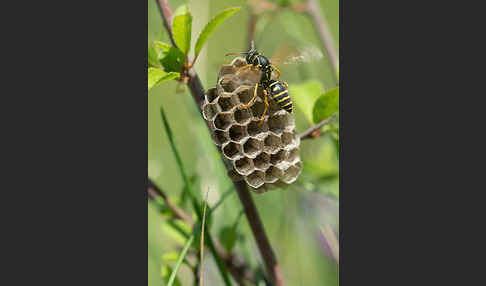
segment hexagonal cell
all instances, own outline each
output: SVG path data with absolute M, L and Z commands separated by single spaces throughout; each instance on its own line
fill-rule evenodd
M 233 160 L 241 156 L 241 152 L 242 150 L 241 145 L 231 142 L 230 142 L 222 148 L 224 154 L 227 159 Z
M 219 73 L 218 78 L 222 77 L 223 76 L 228 74 L 232 74 L 236 72 L 236 70 L 234 66 L 230 65 L 223 65 L 220 70 Z
M 268 127 L 266 124 L 260 125 L 260 121 L 258 119 L 257 121 L 253 121 L 248 124 L 248 134 L 253 137 L 259 135 L 268 131 Z
M 303 165 L 301 161 L 299 161 L 293 165 L 299 169 L 301 169 Z
M 207 120 L 212 120 L 216 115 L 216 114 L 220 112 L 219 106 L 216 104 L 207 104 L 203 106 L 203 117 Z
M 270 134 L 264 139 L 264 148 L 265 152 L 272 154 L 276 153 L 282 147 L 282 143 L 280 138 L 272 133 L 268 133 Z
M 285 145 L 290 145 L 292 143 L 293 137 L 292 133 L 288 133 L 286 132 L 281 135 L 282 144 Z
M 238 123 L 243 124 L 244 124 L 248 123 L 251 119 L 251 115 L 249 110 L 247 109 L 237 109 L 234 114 L 235 119 Z
M 288 184 L 292 183 L 297 179 L 299 174 L 300 174 L 300 169 L 295 166 L 292 166 L 290 167 L 284 171 L 284 174 L 281 179 L 284 182 Z
M 230 127 L 229 132 L 229 137 L 232 141 L 239 142 L 243 139 L 249 136 L 248 135 L 248 134 L 245 126 L 238 125 L 234 125 Z
M 257 155 L 253 161 L 253 162 L 256 168 L 260 169 L 261 170 L 266 170 L 270 165 L 270 155 L 266 153 L 260 153 L 258 156 Z
M 247 64 L 246 60 L 242 57 L 238 57 L 232 60 L 231 65 L 235 67 L 239 67 L 247 65 Z
M 265 176 L 265 183 L 274 183 L 280 178 L 283 176 L 284 172 L 280 169 L 274 166 L 272 166 L 266 171 Z
M 215 127 L 221 130 L 226 130 L 233 122 L 232 114 L 230 113 L 219 113 L 214 120 L 214 123 Z
M 253 117 L 261 118 L 263 114 L 265 106 L 266 105 L 262 102 L 254 102 L 252 106 L 250 106 L 250 109 Z
M 213 139 L 216 145 L 220 146 L 224 144 L 230 140 L 229 136 L 227 131 L 215 130 L 214 130 L 212 134 L 213 134 Z
M 265 173 L 261 171 L 255 171 L 249 175 L 245 177 L 245 182 L 246 180 L 247 184 L 254 188 L 257 188 L 263 185 L 264 183 Z
M 227 95 L 221 97 L 218 99 L 218 103 L 222 110 L 225 111 L 229 111 L 239 103 L 236 95 L 231 95 L 230 93 L 228 97 Z
M 287 162 L 293 163 L 291 162 L 294 162 L 297 158 L 298 160 L 299 154 L 299 150 L 300 149 L 296 148 L 291 150 L 290 151 L 288 154 L 287 158 Z
M 219 95 L 217 93 L 217 89 L 213 87 L 214 88 L 209 88 L 206 93 L 205 98 L 206 96 L 206 102 L 208 103 L 212 103 Z
M 287 157 L 287 151 L 285 150 L 281 150 L 275 154 L 273 154 L 271 155 L 271 159 L 270 161 L 272 165 L 276 165 L 284 161 Z
M 247 86 L 241 86 L 237 88 L 234 93 L 236 93 L 238 97 L 240 102 L 243 104 L 248 104 L 248 103 L 251 99 L 253 96 L 253 88 L 251 88 Z
M 234 81 L 233 81 L 231 77 L 225 76 L 220 79 L 219 84 L 222 88 L 224 92 L 233 92 L 237 86 Z
M 243 150 L 245 154 L 246 155 L 251 158 L 253 158 L 258 154 L 263 151 L 263 141 L 258 140 L 253 138 L 250 138 L 245 142 L 243 146 Z
M 289 114 L 280 114 L 278 115 L 274 115 L 268 119 L 268 121 L 269 129 L 273 132 L 279 134 L 284 131 L 284 130 L 288 125 L 293 126 L 293 123 Z
M 247 175 L 251 173 L 254 169 L 254 165 L 252 160 L 248 158 L 244 157 L 240 159 L 232 162 L 235 169 L 235 171 L 241 175 Z

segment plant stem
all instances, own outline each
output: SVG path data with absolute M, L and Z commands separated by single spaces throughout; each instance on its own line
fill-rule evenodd
M 248 189 L 247 184 L 241 181 L 239 182 L 233 182 L 238 193 L 241 201 L 244 207 L 245 213 L 250 224 L 252 231 L 269 274 L 272 281 L 278 286 L 284 285 L 280 270 L 274 254 L 261 222 L 260 218 Z M 188 86 L 195 101 L 201 113 L 201 107 L 204 101 L 204 97 L 205 91 L 195 70 L 191 68 L 188 73 L 189 80 L 188 82 Z M 170 6 L 167 0 L 157 0 L 163 21 L 171 40 L 172 44 L 175 46 L 173 39 L 171 24 L 170 22 L 173 14 Z M 207 242 L 211 242 L 210 238 Z
M 234 182 L 234 183 L 245 212 L 247 219 L 256 241 L 263 260 L 265 264 L 266 268 L 270 275 L 271 280 L 274 281 L 275 285 L 284 285 L 284 283 L 276 258 L 266 234 L 265 231 L 250 193 L 245 182 L 244 181 Z
M 299 135 L 299 136 L 301 140 L 310 139 L 314 138 L 319 136 L 319 134 L 314 133 L 317 131 L 326 124 L 330 122 L 331 120 L 335 118 L 335 115 L 333 115 L 328 118 L 311 127 Z
M 317 29 L 321 43 L 325 48 L 328 57 L 332 66 L 333 76 L 335 81 L 337 85 L 339 85 L 338 68 L 338 64 L 337 53 L 328 24 L 326 20 L 322 15 L 321 9 L 319 3 L 315 0 L 307 0 L 307 7 L 306 12 L 312 19 L 314 23 L 314 27 Z

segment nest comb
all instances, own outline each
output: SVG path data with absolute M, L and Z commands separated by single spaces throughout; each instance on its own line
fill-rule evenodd
M 244 58 L 235 58 L 231 64 L 223 65 L 218 76 L 217 86 L 207 90 L 203 106 L 203 115 L 209 126 L 214 143 L 218 146 L 223 155 L 231 164 L 228 173 L 233 180 L 243 180 L 258 193 L 262 193 L 272 187 L 282 187 L 295 181 L 301 172 L 302 164 L 299 153 L 300 138 L 295 130 L 295 122 L 293 116 L 281 108 L 269 97 L 269 107 L 262 126 L 259 123 L 264 110 L 263 91 L 260 84 L 257 92 L 258 96 L 248 109 L 244 109 L 240 106 L 248 103 L 253 96 L 255 85 L 260 79 L 261 71 L 248 69 L 237 72 L 237 68 L 247 64 Z

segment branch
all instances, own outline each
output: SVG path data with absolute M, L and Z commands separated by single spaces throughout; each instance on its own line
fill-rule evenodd
M 333 119 L 334 119 L 336 115 L 333 115 L 328 118 L 311 127 L 299 135 L 299 136 L 301 140 L 310 139 L 317 137 L 320 135 L 320 131 L 319 129 L 329 122 Z
M 168 32 L 169 36 L 171 42 L 174 47 L 178 47 L 177 46 L 174 40 L 173 36 L 171 22 L 172 24 L 173 13 L 171 9 L 170 5 L 167 0 L 156 0 L 158 5 L 159 11 L 162 15 L 166 15 L 163 17 L 163 23 L 165 27 Z
M 252 283 L 256 283 L 256 274 L 251 271 L 248 264 L 240 257 L 227 252 L 223 247 L 219 241 L 215 240 L 214 243 L 215 248 L 218 254 L 222 259 L 224 263 L 235 280 L 239 285 L 244 285 L 242 281 L 246 280 Z M 189 214 L 169 200 L 165 192 L 155 185 L 149 177 L 149 186 L 147 190 L 149 199 L 154 201 L 159 196 L 163 198 L 168 208 L 174 212 L 175 218 L 181 220 L 185 222 L 192 228 L 194 227 L 194 222 Z
M 176 218 L 182 220 L 192 227 L 194 225 L 194 221 L 191 216 L 185 213 L 185 211 L 180 208 L 176 205 L 174 204 L 170 201 L 165 193 L 153 183 L 153 181 L 149 179 L 149 186 L 147 190 L 148 194 L 150 200 L 155 200 L 157 196 L 161 196 L 165 202 L 168 208 L 174 213 Z
M 238 193 L 241 202 L 242 202 L 245 213 L 256 241 L 266 267 L 266 268 L 275 284 L 276 285 L 284 285 L 283 277 L 282 277 L 276 258 L 266 234 L 263 226 L 252 198 L 244 181 L 237 182 L 233 182 Z
M 241 182 L 233 182 L 243 205 L 247 218 L 265 264 L 271 280 L 275 282 L 275 286 L 280 286 L 284 285 L 277 261 L 265 232 L 257 211 L 255 207 L 247 186 L 244 182 L 240 181 Z M 189 80 L 187 84 L 191 92 L 193 98 L 197 104 L 201 113 L 201 107 L 204 101 L 204 97 L 205 91 L 195 70 L 191 68 L 188 73 Z M 173 44 L 174 45 L 171 25 L 171 21 L 173 13 L 167 0 L 157 0 L 163 21 Z
M 332 65 L 332 69 L 335 82 L 339 84 L 337 68 L 338 68 L 338 64 L 337 53 L 328 24 L 324 17 L 322 15 L 320 6 L 316 0 L 307 0 L 307 9 L 304 11 L 312 18 L 315 27 L 318 31 L 319 37 L 322 44 L 325 48 L 328 57 Z

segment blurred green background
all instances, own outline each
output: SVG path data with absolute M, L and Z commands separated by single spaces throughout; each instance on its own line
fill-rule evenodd
M 338 151 L 336 138 L 330 134 L 311 140 L 302 141 L 300 149 L 305 168 L 297 181 L 288 187 L 253 196 L 264 225 L 281 267 L 287 285 L 338 285 L 338 267 L 323 242 L 322 229 L 327 224 L 338 234 L 339 187 L 338 182 Z M 225 191 L 232 186 L 202 118 L 188 91 L 176 93 L 177 83 L 172 80 L 150 90 L 148 102 L 148 175 L 176 201 L 182 192 L 183 182 L 161 121 L 159 107 L 163 106 L 172 129 L 177 146 L 189 176 L 194 176 L 196 189 L 201 197 L 209 189 L 208 205 L 214 205 Z M 255 37 L 256 48 L 270 58 L 282 44 L 300 48 L 316 46 L 325 56 L 317 61 L 295 65 L 279 65 L 283 80 L 288 81 L 291 91 L 295 87 L 301 91 L 291 95 L 297 107 L 295 111 L 297 131 L 302 132 L 313 124 L 305 114 L 312 109 L 314 97 L 306 95 L 306 91 L 317 88 L 322 92 L 336 86 L 331 73 L 331 68 L 312 22 L 309 17 L 284 8 L 282 11 L 262 14 L 258 21 Z M 248 2 L 239 0 L 187 1 L 169 1 L 174 10 L 182 4 L 188 4 L 193 17 L 192 46 L 206 23 L 221 10 L 238 6 L 242 9 L 226 20 L 210 37 L 195 66 L 205 89 L 215 85 L 220 64 L 231 62 L 232 57 L 224 57 L 224 53 L 247 50 L 247 29 L 249 14 Z M 153 204 L 149 203 L 148 212 L 148 286 L 162 285 L 161 269 L 164 262 L 162 255 L 171 251 L 179 251 L 183 244 L 172 237 L 164 225 L 164 218 Z M 224 227 L 232 226 L 241 209 L 241 205 L 236 194 L 232 194 L 214 214 L 210 231 L 215 237 L 219 237 Z M 261 267 L 262 263 L 253 237 L 245 217 L 238 224 L 240 239 L 233 250 L 244 256 L 254 268 Z M 169 43 L 155 0 L 148 0 L 148 44 L 155 40 Z M 337 48 L 339 48 L 339 0 L 320 0 L 321 12 L 327 20 Z M 210 253 L 206 252 L 204 273 L 205 285 L 223 285 Z M 181 266 L 178 276 L 183 285 L 192 285 L 193 276 L 186 266 Z M 287 1 L 297 3 L 301 1 Z

